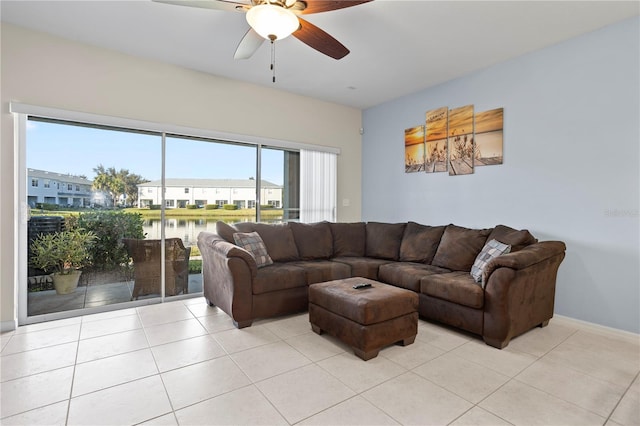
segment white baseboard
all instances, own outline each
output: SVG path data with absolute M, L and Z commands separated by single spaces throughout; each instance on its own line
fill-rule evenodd
M 640 334 L 635 333 L 602 325 L 581 320 L 557 314 L 554 314 L 552 320 L 565 325 L 605 336 L 620 338 L 637 344 L 640 340 Z
M 4 321 L 0 322 L 0 332 L 4 332 L 16 330 L 17 326 L 17 322 L 16 320 L 12 320 L 10 321 Z

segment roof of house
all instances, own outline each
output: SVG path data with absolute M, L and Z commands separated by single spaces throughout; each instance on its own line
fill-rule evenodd
M 206 179 L 184 178 L 167 178 L 165 181 L 165 187 L 193 187 L 216 188 L 255 188 L 256 183 L 255 179 Z M 155 180 L 144 183 L 138 184 L 138 187 L 157 187 L 161 186 L 161 180 Z M 282 186 L 268 181 L 262 180 L 261 184 L 263 188 L 282 188 Z
M 29 178 L 33 178 L 48 179 L 57 180 L 61 182 L 88 185 L 92 185 L 92 181 L 84 177 L 68 174 L 54 172 L 42 170 L 29 168 L 27 173 Z

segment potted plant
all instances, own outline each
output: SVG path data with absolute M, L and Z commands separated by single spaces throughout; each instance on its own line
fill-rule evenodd
M 89 251 L 95 239 L 94 234 L 79 228 L 65 231 L 39 235 L 31 244 L 31 257 L 30 262 L 32 266 L 47 271 L 52 271 L 52 278 L 57 294 L 67 294 L 76 290 L 81 273 L 78 269 L 86 266 L 89 262 Z

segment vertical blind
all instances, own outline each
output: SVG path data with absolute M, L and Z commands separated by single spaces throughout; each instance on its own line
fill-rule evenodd
M 337 177 L 337 155 L 333 153 L 301 149 L 300 152 L 300 221 L 304 223 L 309 223 L 323 221 L 336 221 Z

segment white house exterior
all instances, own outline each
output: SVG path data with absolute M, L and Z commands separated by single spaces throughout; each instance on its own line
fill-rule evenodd
M 28 202 L 31 207 L 35 207 L 39 203 L 45 203 L 63 206 L 83 207 L 90 206 L 93 194 L 92 189 L 92 181 L 82 177 L 29 168 L 27 171 L 28 180 L 27 182 Z
M 208 204 L 215 204 L 219 206 L 226 204 L 233 204 L 240 208 L 256 208 L 256 181 L 252 179 L 190 179 L 177 178 L 173 179 L 165 179 L 165 208 L 184 208 L 189 204 L 201 207 Z M 160 205 L 162 201 L 161 184 L 160 180 L 143 183 L 138 185 L 138 207 L 143 208 L 152 205 Z M 283 196 L 283 187 L 267 181 L 261 180 L 260 203 L 278 208 L 282 208 Z

